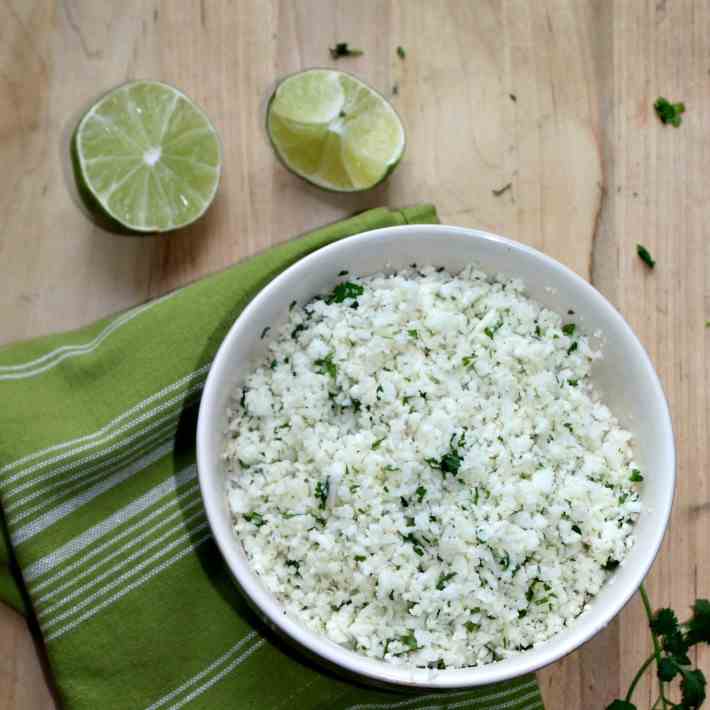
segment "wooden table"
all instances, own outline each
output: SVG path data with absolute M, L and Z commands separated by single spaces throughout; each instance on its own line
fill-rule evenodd
M 313 227 L 369 206 L 434 201 L 444 222 L 493 230 L 532 245 L 561 260 L 597 286 L 623 313 L 652 355 L 672 406 L 679 457 L 677 497 L 669 534 L 647 584 L 655 605 L 672 604 L 682 613 L 697 596 L 710 596 L 710 507 L 707 331 L 710 267 L 708 164 L 710 159 L 710 3 L 690 0 L 552 0 L 307 2 L 124 0 L 120 2 L 3 0 L 0 13 L 0 343 L 72 327 L 155 296 Z M 220 131 L 226 152 L 220 194 L 205 220 L 168 238 L 129 238 L 99 230 L 82 212 L 71 177 L 67 145 L 79 115 L 101 92 L 130 78 L 159 78 L 181 87 L 204 107 Z M 263 129 L 265 100 L 278 77 L 306 67 L 334 65 L 327 50 L 338 39 L 364 49 L 363 57 L 338 61 L 337 67 L 357 73 L 393 100 L 407 127 L 409 152 L 388 183 L 365 195 L 341 196 L 313 189 L 285 171 L 274 159 Z M 600 709 L 625 688 L 650 646 L 641 605 L 635 598 L 612 625 L 581 650 L 539 674 L 549 709 Z M 7 608 L 0 608 L 0 709 L 52 708 L 52 701 L 23 621 Z M 651 106 L 658 95 L 687 102 L 681 128 L 660 125 Z M 645 243 L 658 262 L 652 272 L 636 256 L 636 242 Z M 652 687 L 649 679 L 638 691 L 639 708 L 648 708 Z M 704 649 L 698 662 L 710 671 L 710 655 Z M 510 183 L 512 188 L 498 197 L 493 191 Z M 407 50 L 404 61 L 394 51 L 399 44 Z

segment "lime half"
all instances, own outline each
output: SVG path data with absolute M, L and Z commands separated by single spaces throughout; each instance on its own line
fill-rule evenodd
M 79 179 L 107 215 L 128 229 L 143 232 L 164 232 L 190 224 L 204 213 L 215 196 L 221 172 L 221 149 L 217 133 L 204 112 L 182 93 L 173 87 L 155 81 L 134 81 L 112 90 L 91 107 L 79 122 L 74 139 Z
M 372 188 L 388 176 L 399 162 L 404 151 L 405 141 L 403 126 L 396 112 L 384 97 L 351 75 L 332 70 L 313 69 L 290 76 L 280 83 L 270 100 L 267 118 L 267 130 L 276 152 L 288 169 L 310 182 L 331 190 L 347 192 Z

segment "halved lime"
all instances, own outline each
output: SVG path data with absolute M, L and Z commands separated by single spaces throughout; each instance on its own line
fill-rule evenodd
M 328 189 L 345 192 L 364 190 L 374 187 L 391 173 L 402 157 L 405 145 L 404 129 L 396 112 L 385 98 L 357 78 L 336 70 L 314 69 L 289 76 L 278 85 L 269 103 L 267 118 L 267 130 L 277 155 L 291 171 L 310 182 Z
M 102 209 L 112 218 L 128 229 L 143 232 L 164 232 L 190 224 L 204 213 L 215 196 L 221 172 L 221 147 L 216 131 L 203 111 L 180 91 L 163 83 L 152 81 L 134 81 L 118 87 L 101 98 L 81 119 L 76 130 L 74 142 L 80 180 Z

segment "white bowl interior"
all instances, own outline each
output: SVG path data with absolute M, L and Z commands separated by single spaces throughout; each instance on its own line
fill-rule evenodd
M 637 589 L 657 553 L 670 515 L 675 481 L 675 454 L 669 412 L 662 389 L 646 352 L 621 316 L 594 288 L 558 262 L 528 247 L 479 231 L 446 226 L 414 225 L 378 230 L 339 241 L 304 258 L 271 282 L 244 310 L 225 339 L 211 369 L 203 395 L 198 426 L 198 462 L 201 488 L 208 516 L 216 540 L 239 585 L 268 621 L 311 651 L 337 665 L 380 682 L 432 688 L 455 688 L 486 684 L 530 672 L 552 662 L 578 647 L 610 622 Z M 258 337 L 266 326 L 277 326 L 286 320 L 289 304 L 295 299 L 301 304 L 333 287 L 342 269 L 361 275 L 401 269 L 411 264 L 443 266 L 455 272 L 474 260 L 488 273 L 499 272 L 524 279 L 529 296 L 564 316 L 571 308 L 575 316 L 566 316 L 588 335 L 600 331 L 604 357 L 593 366 L 593 383 L 608 406 L 634 435 L 636 455 L 646 474 L 642 490 L 643 511 L 636 527 L 637 541 L 631 553 L 593 601 L 590 609 L 560 634 L 541 645 L 505 661 L 474 668 L 437 671 L 402 668 L 356 654 L 306 629 L 298 620 L 290 617 L 251 571 L 244 552 L 234 536 L 225 495 L 225 480 L 221 457 L 227 405 L 231 392 L 246 376 L 269 342 Z

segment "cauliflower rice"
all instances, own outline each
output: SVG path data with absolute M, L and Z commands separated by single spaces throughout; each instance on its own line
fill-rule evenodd
M 264 360 L 233 395 L 224 457 L 228 468 L 227 493 L 237 535 L 254 570 L 289 613 L 311 629 L 355 651 L 396 664 L 445 668 L 476 666 L 505 658 L 549 639 L 580 615 L 634 543 L 633 527 L 641 508 L 638 489 L 642 476 L 630 448 L 631 436 L 597 398 L 588 378 L 592 361 L 599 357 L 575 325 L 573 313 L 563 318 L 526 297 L 521 280 L 489 276 L 471 265 L 458 274 L 413 265 L 408 271 L 357 278 L 345 275 L 333 292 L 302 307 L 292 303 L 288 322 L 275 333 Z

